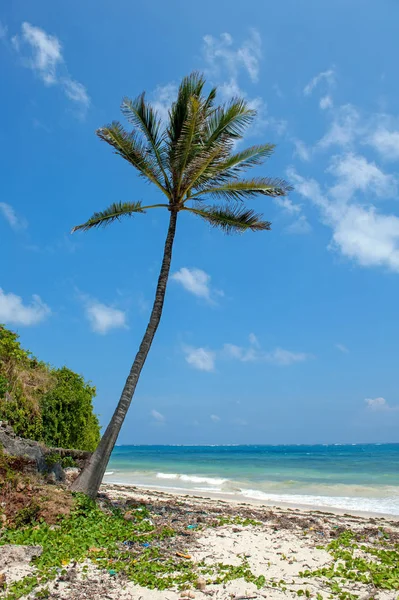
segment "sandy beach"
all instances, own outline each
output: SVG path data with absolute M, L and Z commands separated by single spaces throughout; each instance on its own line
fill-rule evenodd
M 63 570 L 48 586 L 48 598 L 60 599 L 102 598 L 112 600 L 175 600 L 181 598 L 245 600 L 258 598 L 281 599 L 303 596 L 320 600 L 329 598 L 394 600 L 398 599 L 398 590 L 376 586 L 372 579 L 368 582 L 359 581 L 359 577 L 330 577 L 328 571 L 347 563 L 336 555 L 348 532 L 355 547 L 351 551 L 355 557 L 377 563 L 381 560 L 382 553 L 396 547 L 399 542 L 399 524 L 397 520 L 374 515 L 362 516 L 293 508 L 263 506 L 256 502 L 248 503 L 228 502 L 221 498 L 208 498 L 197 496 L 169 494 L 155 490 L 145 490 L 123 485 L 102 485 L 99 503 L 110 502 L 129 518 L 130 511 L 147 509 L 156 532 L 167 526 L 174 529 L 174 536 L 149 543 L 131 544 L 123 540 L 132 553 L 132 562 L 136 561 L 143 547 L 156 546 L 158 554 L 154 561 L 178 560 L 196 575 L 194 583 L 170 587 L 164 590 L 152 589 L 133 583 L 122 573 L 98 568 L 94 559 L 81 564 L 74 563 L 66 565 Z M 18 577 L 18 565 L 8 564 L 9 577 Z M 26 575 L 27 565 L 20 564 L 19 568 Z M 397 558 L 391 569 L 398 569 Z

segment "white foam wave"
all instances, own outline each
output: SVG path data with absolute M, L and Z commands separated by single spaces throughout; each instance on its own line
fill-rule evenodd
M 333 508 L 383 514 L 399 515 L 399 497 L 372 498 L 358 497 L 346 497 L 293 494 L 274 494 L 252 489 L 241 489 L 240 495 L 251 499 L 269 502 L 284 503 L 294 505 L 303 505 L 317 507 Z
M 105 474 L 105 476 L 109 475 L 113 475 L 114 473 L 114 471 L 108 471 L 110 472 L 105 472 L 104 476 Z
M 171 473 L 164 473 L 160 472 L 155 476 L 160 479 L 167 479 L 178 480 L 186 482 L 216 486 L 224 485 L 223 484 L 228 481 L 227 479 L 210 477 L 206 477 L 194 475 L 181 474 Z
M 156 477 L 162 479 L 178 479 L 179 477 L 179 475 L 175 473 L 164 473 L 160 472 L 158 473 L 157 473 Z

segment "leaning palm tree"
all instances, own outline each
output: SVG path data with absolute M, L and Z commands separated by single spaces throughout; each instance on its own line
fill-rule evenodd
M 100 128 L 96 134 L 114 148 L 115 152 L 133 166 L 141 177 L 155 185 L 164 196 L 163 203 L 143 207 L 141 201 L 115 203 L 102 212 L 95 213 L 86 223 L 74 227 L 72 231 L 87 230 L 108 225 L 115 221 L 157 208 L 169 211 L 169 223 L 162 262 L 150 319 L 113 416 L 95 452 L 73 485 L 73 490 L 83 492 L 92 497 L 96 496 L 112 451 L 132 400 L 141 373 L 161 318 L 170 268 L 177 221 L 180 214 L 191 214 L 228 233 L 270 230 L 270 223 L 243 204 L 244 200 L 260 195 L 271 197 L 286 195 L 290 188 L 284 180 L 264 177 L 241 178 L 242 172 L 261 163 L 272 154 L 274 146 L 270 144 L 257 145 L 243 150 L 236 150 L 236 144 L 257 114 L 243 99 L 235 98 L 221 106 L 215 106 L 216 88 L 204 95 L 205 80 L 201 74 L 193 73 L 182 80 L 176 99 L 170 108 L 168 121 L 164 124 L 154 108 L 146 101 L 144 93 L 134 100 L 123 99 L 121 112 L 133 128 L 128 132 L 119 122 Z M 224 204 L 209 204 L 208 199 Z

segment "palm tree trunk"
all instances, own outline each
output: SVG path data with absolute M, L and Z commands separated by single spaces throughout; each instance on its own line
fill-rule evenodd
M 144 365 L 161 318 L 172 256 L 172 250 L 176 227 L 177 217 L 177 212 L 171 211 L 168 231 L 165 243 L 163 259 L 157 285 L 153 307 L 147 328 L 125 384 L 120 399 L 109 424 L 97 448 L 86 466 L 72 485 L 72 489 L 86 494 L 93 498 L 97 496 L 110 456 L 131 403 L 141 371 Z

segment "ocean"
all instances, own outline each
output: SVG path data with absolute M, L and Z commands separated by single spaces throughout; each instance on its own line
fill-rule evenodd
M 226 496 L 242 501 L 251 500 L 317 507 L 323 509 L 334 508 L 392 515 L 399 515 L 399 444 L 277 446 L 118 446 L 114 448 L 103 483 L 121 483 L 163 490 Z

